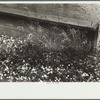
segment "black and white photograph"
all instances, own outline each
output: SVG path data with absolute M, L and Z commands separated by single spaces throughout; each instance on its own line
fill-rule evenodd
M 49 3 L 37 3 L 39 4 L 31 3 L 0 3 L 0 82 L 100 82 L 100 3 L 88 3 L 90 4 L 82 3 Z

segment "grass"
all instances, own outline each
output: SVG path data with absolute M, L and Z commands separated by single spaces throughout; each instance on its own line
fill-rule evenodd
M 92 45 L 90 40 L 90 42 L 89 42 L 86 35 L 88 31 L 81 31 L 77 29 L 71 28 L 65 30 L 60 27 L 55 25 L 53 26 L 49 26 L 49 28 L 46 27 L 46 28 L 42 26 L 37 23 L 30 25 L 29 26 L 28 34 L 23 38 L 19 37 L 20 38 L 15 38 L 7 35 L 1 34 L 0 39 L 0 81 L 3 82 L 11 81 L 12 82 L 24 82 L 22 81 L 29 82 L 41 82 L 39 81 L 48 82 L 95 82 L 100 81 L 100 58 L 99 53 L 95 54 L 89 53 L 90 50 Z

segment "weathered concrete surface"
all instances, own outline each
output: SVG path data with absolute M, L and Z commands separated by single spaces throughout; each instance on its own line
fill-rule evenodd
M 98 22 L 100 19 L 100 4 L 0 4 L 0 12 L 12 13 L 18 15 L 27 16 L 32 18 L 36 18 L 46 20 L 52 21 L 59 22 L 67 24 L 77 25 L 85 27 L 90 27 L 95 28 L 95 26 Z
M 17 21 L 22 20 L 20 17 L 20 16 L 25 17 L 33 18 L 37 19 L 50 21 L 59 23 L 75 25 L 76 26 L 87 28 L 87 27 L 92 29 L 96 30 L 99 22 L 100 20 L 100 4 L 0 4 L 0 33 L 8 33 L 17 37 L 18 36 L 24 35 L 28 32 L 25 31 L 28 31 L 28 27 L 24 24 L 22 25 Z M 97 36 L 95 36 L 94 46 L 95 48 L 98 42 L 97 38 Z M 24 31 L 20 31 L 19 28 L 23 28 Z M 91 34 L 96 34 L 95 32 L 93 33 L 91 31 Z M 18 16 L 16 16 L 17 14 Z M 100 33 L 99 31 L 98 33 Z M 7 14 L 9 15 L 6 15 Z

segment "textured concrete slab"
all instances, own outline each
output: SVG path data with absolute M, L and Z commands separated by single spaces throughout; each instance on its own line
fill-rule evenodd
M 62 23 L 67 24 L 75 25 L 85 27 L 95 28 L 96 24 L 99 22 L 100 18 L 100 5 L 98 4 L 0 4 L 0 12 L 2 12 L 18 15 L 34 18 L 37 18 L 38 19 L 51 21 L 58 22 Z

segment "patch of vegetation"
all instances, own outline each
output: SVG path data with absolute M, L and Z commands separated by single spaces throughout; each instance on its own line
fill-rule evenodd
M 67 29 L 67 31 L 65 31 L 61 28 L 54 26 L 50 27 L 49 31 L 43 28 L 43 27 L 39 25 L 35 28 L 34 26 L 30 26 L 30 31 L 26 38 L 22 39 L 21 37 L 17 38 L 16 38 L 1 34 L 0 39 L 0 81 L 2 82 L 6 81 L 19 82 L 27 81 L 28 82 L 38 82 L 42 81 L 45 82 L 85 82 L 100 81 L 100 64 L 99 59 L 100 57 L 95 54 L 89 54 L 92 45 L 90 41 L 89 43 L 86 36 L 87 32 L 73 29 Z

